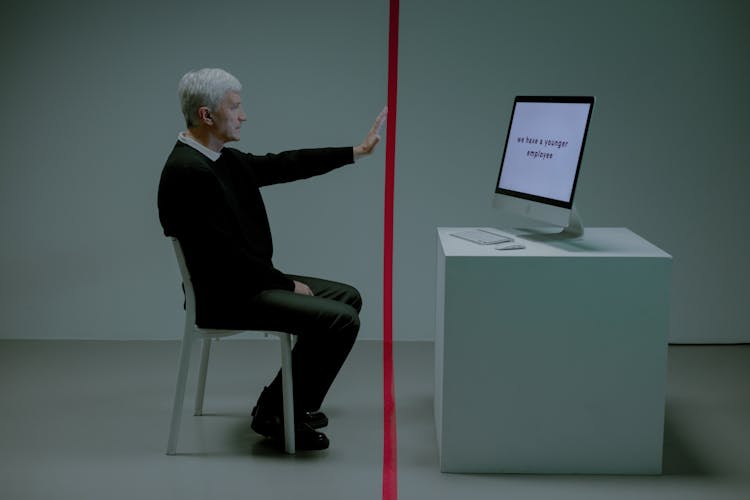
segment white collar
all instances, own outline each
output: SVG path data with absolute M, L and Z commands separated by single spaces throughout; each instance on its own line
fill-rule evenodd
M 212 161 L 217 161 L 221 155 L 221 153 L 212 150 L 204 146 L 191 137 L 186 134 L 186 132 L 180 132 L 178 135 L 178 140 L 183 143 L 195 149 L 202 154 L 207 157 Z

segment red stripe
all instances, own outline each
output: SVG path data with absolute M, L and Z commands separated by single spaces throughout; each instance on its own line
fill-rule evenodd
M 388 52 L 388 90 L 387 101 L 388 111 L 386 125 L 386 158 L 384 214 L 384 243 L 383 300 L 384 304 L 383 315 L 383 378 L 384 400 L 384 426 L 382 496 L 383 500 L 396 500 L 398 495 L 397 486 L 397 456 L 393 361 L 393 329 L 392 325 L 393 309 L 393 252 L 394 194 L 397 94 L 398 44 L 399 0 L 390 0 Z

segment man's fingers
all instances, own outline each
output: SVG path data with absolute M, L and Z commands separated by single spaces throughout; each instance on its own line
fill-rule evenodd
M 376 119 L 374 124 L 373 126 L 373 130 L 379 135 L 383 125 L 384 125 L 386 116 L 387 116 L 387 105 L 380 113 Z

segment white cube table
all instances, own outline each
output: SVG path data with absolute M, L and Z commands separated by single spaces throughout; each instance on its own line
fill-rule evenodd
M 671 256 L 625 228 L 589 228 L 581 239 L 549 240 L 543 235 L 511 234 L 525 249 L 498 251 L 496 245 L 482 246 L 450 235 L 467 228 L 438 228 L 436 365 L 435 370 L 435 415 L 441 472 L 506 473 L 661 474 L 664 415 Z

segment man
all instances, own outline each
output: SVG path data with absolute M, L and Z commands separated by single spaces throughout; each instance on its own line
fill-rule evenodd
M 241 124 L 247 119 L 240 100 L 241 84 L 234 76 L 220 69 L 204 69 L 185 74 L 179 83 L 178 92 L 188 131 L 180 134 L 162 172 L 158 195 L 159 216 L 165 235 L 175 237 L 181 242 L 196 294 L 196 323 L 205 328 L 268 329 L 296 334 L 297 342 L 293 350 L 293 366 L 296 446 L 300 449 L 325 449 L 330 445 L 327 437 L 316 429 L 326 426 L 329 420 L 320 410 L 321 403 L 352 347 L 359 329 L 360 294 L 352 286 L 316 278 L 285 275 L 272 264 L 273 245 L 267 215 L 259 187 L 306 178 L 328 172 L 370 154 L 380 140 L 379 133 L 386 111 L 381 112 L 363 142 L 356 147 L 309 149 L 257 156 L 226 147 L 226 143 L 239 140 Z M 252 428 L 259 434 L 283 442 L 281 372 L 264 390 L 253 410 Z

